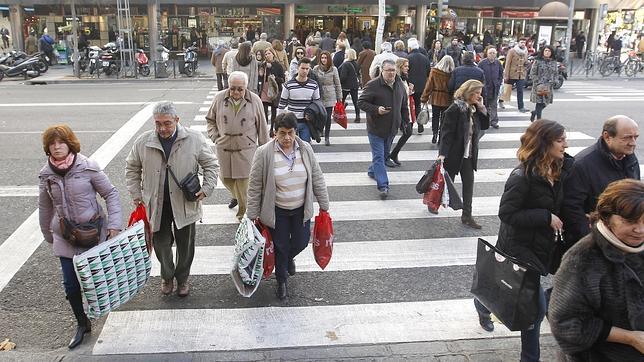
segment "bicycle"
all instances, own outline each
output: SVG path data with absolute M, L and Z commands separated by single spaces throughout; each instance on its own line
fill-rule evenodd
M 644 71 L 644 63 L 640 59 L 638 55 L 635 51 L 630 51 L 629 56 L 625 62 L 624 68 L 625 74 L 629 77 L 633 77 L 639 72 Z
M 619 54 L 613 54 L 605 57 L 600 66 L 599 71 L 602 76 L 607 77 L 616 72 L 620 75 L 622 70 L 627 63 L 629 59 L 628 57 L 624 62 L 621 62 Z
M 598 69 L 606 55 L 607 54 L 605 52 L 597 51 L 594 52 L 587 52 L 584 61 L 584 68 L 587 73 L 591 72 L 593 68 Z

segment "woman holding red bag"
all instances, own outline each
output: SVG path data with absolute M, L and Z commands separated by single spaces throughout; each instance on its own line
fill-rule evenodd
M 445 169 L 452 180 L 457 174 L 461 175 L 462 184 L 463 208 L 461 219 L 462 223 L 474 229 L 482 229 L 472 216 L 472 205 L 474 178 L 474 172 L 477 168 L 478 152 L 478 144 L 481 131 L 489 128 L 489 119 L 481 94 L 484 85 L 479 80 L 468 80 L 457 89 L 454 95 L 454 102 L 445 110 L 440 132 L 441 136 L 438 159 L 443 160 Z
M 403 120 L 400 127 L 402 134 L 393 150 L 389 153 L 389 158 L 385 161 L 385 165 L 389 167 L 396 167 L 402 165 L 398 158 L 399 153 L 411 135 L 413 130 L 413 120 L 415 120 L 415 113 L 410 109 L 410 115 L 409 120 Z M 409 99 L 408 106 L 410 108 L 413 101 L 414 84 L 408 82 L 409 70 L 409 60 L 405 58 L 398 58 L 396 61 L 396 69 L 398 77 L 401 79 Z
M 293 113 L 287 112 L 277 116 L 275 122 L 275 138 L 257 149 L 254 156 L 251 168 L 248 188 L 247 215 L 252 221 L 258 219 L 270 229 L 275 249 L 275 273 L 278 284 L 277 295 L 281 301 L 287 298 L 287 279 L 296 273 L 294 258 L 307 247 L 311 235 L 310 220 L 314 215 L 313 203 L 315 198 L 319 204 L 321 210 L 329 210 L 329 198 L 323 174 L 310 144 L 296 136 L 297 119 Z
M 323 51 L 320 55 L 320 63 L 314 67 L 313 71 L 317 77 L 320 89 L 321 99 L 327 112 L 327 117 L 324 128 L 325 144 L 326 146 L 330 146 L 330 133 L 333 109 L 336 104 L 337 103 L 342 101 L 342 86 L 337 68 L 333 64 L 332 57 L 329 51 Z

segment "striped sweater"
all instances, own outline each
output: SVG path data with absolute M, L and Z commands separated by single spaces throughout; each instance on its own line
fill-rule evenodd
M 274 164 L 274 173 L 276 188 L 275 201 L 275 205 L 283 209 L 290 210 L 296 209 L 304 205 L 307 180 L 308 176 L 304 165 L 299 147 L 295 146 L 294 155 L 294 159 L 291 163 L 275 141 Z
M 310 104 L 312 100 L 316 100 L 320 98 L 319 86 L 315 81 L 309 78 L 306 83 L 302 83 L 293 78 L 284 84 L 281 95 L 278 108 L 279 108 L 278 113 L 282 113 L 286 110 L 294 113 L 298 120 L 304 120 L 304 111 Z

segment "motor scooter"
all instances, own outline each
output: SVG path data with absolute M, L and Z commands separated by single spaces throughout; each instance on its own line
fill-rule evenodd
M 5 76 L 9 77 L 24 76 L 26 80 L 28 77 L 33 78 L 37 77 L 41 75 L 38 64 L 39 60 L 38 58 L 30 58 L 13 66 L 3 65 L 0 64 L 0 80 L 2 80 Z
M 120 56 L 118 47 L 116 43 L 110 42 L 105 45 L 102 50 L 103 50 L 100 59 L 100 66 L 102 70 L 107 76 L 120 72 L 121 67 L 120 64 Z
M 143 49 L 137 49 L 136 59 L 137 63 L 137 70 L 141 75 L 146 76 L 146 77 L 150 75 L 150 71 L 149 60 Z
M 89 57 L 88 73 L 91 75 L 95 74 L 93 73 L 98 73 L 100 68 L 99 64 L 100 58 L 102 51 L 100 47 L 96 46 L 91 46 L 90 45 L 89 50 L 88 59 Z
M 198 66 L 197 49 L 195 41 L 192 45 L 185 49 L 183 53 L 177 54 L 177 58 L 183 56 L 183 73 L 190 77 L 194 76 L 194 74 Z

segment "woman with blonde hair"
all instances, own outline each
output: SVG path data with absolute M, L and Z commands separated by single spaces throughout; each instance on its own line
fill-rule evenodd
M 489 120 L 481 93 L 484 85 L 476 80 L 468 80 L 459 87 L 454 95 L 454 102 L 444 111 L 441 129 L 441 141 L 439 147 L 439 160 L 444 160 L 444 166 L 452 180 L 457 174 L 461 175 L 462 185 L 463 207 L 461 219 L 462 223 L 474 229 L 482 228 L 474 219 L 472 215 L 472 203 L 474 180 L 474 172 L 477 168 L 478 152 L 478 146 L 481 130 L 489 129 Z M 428 207 L 429 211 L 436 214 L 437 211 Z
M 348 49 L 346 52 L 344 61 L 338 70 L 342 89 L 342 102 L 345 103 L 347 95 L 351 95 L 352 101 L 355 111 L 356 116 L 355 123 L 360 123 L 360 110 L 357 104 L 358 100 L 358 91 L 360 83 L 359 79 L 360 77 L 360 67 L 357 63 L 356 59 L 357 57 L 354 49 Z
M 91 324 L 84 311 L 81 288 L 75 272 L 73 257 L 82 253 L 97 244 L 117 235 L 122 228 L 123 219 L 118 190 L 113 185 L 97 163 L 80 153 L 81 146 L 79 140 L 67 124 L 49 126 L 42 135 L 42 145 L 47 161 L 39 174 L 39 214 L 40 228 L 46 242 L 52 245 L 53 253 L 60 260 L 66 297 L 77 320 L 77 331 L 68 346 L 70 350 L 82 343 L 85 334 L 91 332 Z M 97 230 L 96 240 L 82 240 L 72 237 L 70 227 L 80 226 Z M 106 201 L 108 217 L 96 198 L 97 193 Z
M 402 134 L 394 148 L 393 148 L 385 162 L 386 166 L 391 167 L 401 166 L 401 163 L 398 158 L 399 153 L 409 138 L 412 134 L 413 126 L 411 120 L 403 120 L 400 127 Z M 411 98 L 414 92 L 414 87 L 413 83 L 409 83 L 408 77 L 409 75 L 409 60 L 406 58 L 398 58 L 396 61 L 396 71 L 402 82 L 405 88 L 409 100 Z M 409 109 L 410 115 L 413 113 Z M 409 101 L 408 106 L 409 108 Z
M 432 107 L 432 130 L 433 134 L 432 141 L 433 144 L 437 143 L 440 126 L 440 120 L 443 113 L 452 102 L 448 87 L 450 76 L 455 67 L 454 62 L 451 56 L 445 54 L 441 59 L 431 70 L 420 99 L 423 104 L 429 103 Z M 415 106 L 420 107 L 420 105 Z

